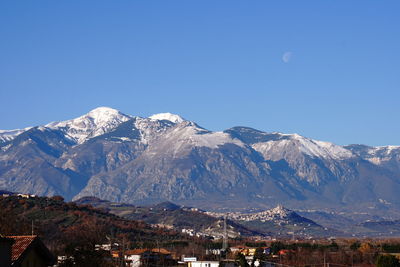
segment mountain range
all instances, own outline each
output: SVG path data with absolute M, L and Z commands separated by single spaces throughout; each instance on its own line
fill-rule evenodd
M 78 199 L 85 196 L 93 196 L 111 201 L 138 204 L 148 204 L 166 201 L 217 211 L 237 211 L 267 209 L 282 204 L 293 209 L 302 209 L 375 214 L 387 219 L 400 218 L 400 146 L 373 147 L 364 145 L 339 146 L 332 143 L 315 140 L 296 134 L 261 131 L 247 127 L 235 127 L 219 132 L 210 131 L 177 115 L 167 113 L 157 114 L 147 118 L 127 115 L 114 109 L 101 106 L 78 118 L 19 130 L 0 130 L 0 189 L 10 191 L 49 196 L 61 195 L 68 199 Z

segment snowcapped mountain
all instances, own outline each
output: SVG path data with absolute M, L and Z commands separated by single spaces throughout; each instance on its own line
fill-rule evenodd
M 312 185 L 317 185 L 330 182 L 331 180 L 344 179 L 341 177 L 349 177 L 353 176 L 352 169 L 347 167 L 346 163 L 356 157 L 350 150 L 332 143 L 314 140 L 295 134 L 267 133 L 244 127 L 235 127 L 225 131 L 235 136 L 248 144 L 266 160 L 274 163 L 282 161 L 286 162 L 290 168 L 294 171 L 299 180 L 305 180 Z
M 186 120 L 183 119 L 183 118 L 178 115 L 173 114 L 169 113 L 158 113 L 160 114 L 155 114 L 149 117 L 150 119 L 157 120 L 166 120 L 175 123 L 180 123 Z
M 60 194 L 70 199 L 86 196 L 95 196 L 113 201 L 121 201 L 131 203 L 153 203 L 167 200 L 208 209 L 246 209 L 250 207 L 269 208 L 281 203 L 292 208 L 333 208 L 383 211 L 400 209 L 400 148 L 391 146 L 385 147 L 371 147 L 360 145 L 339 146 L 331 143 L 314 140 L 296 134 L 268 133 L 245 127 L 236 127 L 220 132 L 209 131 L 192 122 L 170 113 L 155 114 L 148 118 L 126 115 L 114 109 L 101 107 L 75 119 L 15 131 L 0 131 L 0 189 L 46 195 Z
M 352 151 L 344 147 L 328 142 L 319 141 L 307 138 L 297 134 L 285 134 L 276 132 L 272 133 L 267 133 L 245 127 L 235 127 L 225 131 L 246 141 L 245 142 L 250 144 L 256 150 L 263 154 L 266 159 L 273 159 L 273 157 L 284 158 L 286 152 L 295 150 L 297 152 L 313 158 L 321 158 L 338 160 L 347 159 L 355 156 Z
M 40 127 L 42 127 L 63 132 L 66 136 L 78 144 L 81 144 L 90 139 L 107 133 L 111 131 L 124 122 L 135 118 L 135 128 L 141 131 L 144 143 L 148 136 L 152 135 L 154 131 L 158 131 L 157 129 L 149 128 L 150 121 L 167 121 L 173 124 L 184 122 L 185 120 L 178 115 L 167 113 L 154 114 L 148 118 L 143 118 L 124 114 L 117 110 L 107 107 L 99 107 L 92 110 L 86 114 L 77 118 L 65 121 L 57 122 L 53 122 Z M 28 127 L 24 129 L 6 130 L 0 130 L 0 143 L 2 143 L 13 140 L 16 136 L 34 127 Z
M 24 132 L 30 129 L 32 127 L 28 127 L 28 128 L 21 129 L 7 130 L 0 130 L 0 143 L 1 143 L 13 140 L 14 138 L 23 132 Z
M 113 129 L 121 123 L 131 119 L 131 117 L 122 113 L 117 110 L 111 108 L 105 107 L 99 107 L 82 116 L 75 119 L 59 122 L 54 122 L 46 125 L 47 128 L 59 130 L 63 132 L 69 137 L 73 140 L 80 144 L 87 140 L 89 138 L 95 137 L 103 134 Z
M 212 132 L 204 129 L 192 122 L 185 121 L 177 125 L 167 132 L 165 134 L 161 139 L 150 146 L 149 149 L 153 154 L 168 153 L 174 156 L 190 151 L 195 147 L 201 147 L 215 149 L 225 144 L 232 144 L 244 147 L 244 143 L 237 139 L 233 138 L 228 134 L 223 132 Z
M 265 142 L 261 142 L 253 144 L 252 147 L 256 150 L 263 154 L 266 159 L 271 159 L 271 155 L 277 156 L 283 158 L 285 151 L 289 151 L 293 149 L 297 150 L 297 152 L 307 155 L 314 158 L 320 158 L 337 160 L 346 159 L 350 158 L 354 156 L 352 152 L 340 146 L 336 145 L 332 143 L 314 140 L 301 136 L 297 134 L 287 134 L 275 133 L 280 136 L 279 140 L 273 140 Z M 272 152 L 276 152 L 281 153 L 278 155 Z
M 400 146 L 385 146 L 373 147 L 362 145 L 350 145 L 345 148 L 349 150 L 366 160 L 370 161 L 371 163 L 378 164 L 378 165 L 392 160 L 395 159 L 399 160 L 400 158 Z
M 395 177 L 400 171 L 400 146 L 387 146 L 373 147 L 362 145 L 350 145 L 345 147 L 346 149 L 350 150 L 355 154 L 361 158 L 377 166 L 379 166 L 392 173 L 391 175 Z

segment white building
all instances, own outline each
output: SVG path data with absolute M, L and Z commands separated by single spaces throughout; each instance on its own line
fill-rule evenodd
M 194 261 L 192 262 L 188 262 L 188 267 L 218 267 L 219 265 L 219 261 Z

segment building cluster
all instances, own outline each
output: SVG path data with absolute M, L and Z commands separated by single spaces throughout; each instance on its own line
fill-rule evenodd
M 246 256 L 254 256 L 256 252 L 257 248 L 244 246 L 234 246 L 236 247 L 231 247 L 230 250 L 232 253 L 236 254 L 240 253 Z M 260 248 L 264 254 L 269 255 L 270 253 L 270 247 L 260 247 Z
M 218 267 L 221 261 L 211 260 L 198 260 L 197 257 L 187 257 L 184 255 L 179 255 L 164 248 L 155 248 L 151 249 L 114 250 L 110 250 L 113 260 L 116 264 L 116 266 L 137 267 L 146 266 L 170 266 L 193 267 Z M 237 267 L 237 265 L 228 264 L 227 267 Z
M 219 218 L 226 215 L 229 219 L 239 221 L 260 221 L 262 222 L 273 221 L 276 223 L 288 223 L 288 217 L 293 211 L 287 209 L 280 205 L 272 209 L 259 212 L 251 213 L 230 212 L 228 213 L 210 212 L 206 212 L 208 215 Z
M 29 199 L 30 198 L 34 198 L 37 196 L 33 194 L 23 194 L 17 193 L 19 194 L 9 193 L 4 193 L 0 195 L 3 197 L 16 196 L 23 198 Z
M 189 256 L 181 255 L 163 248 L 143 249 L 126 249 L 118 243 L 110 243 L 108 244 L 99 244 L 95 246 L 94 250 L 107 251 L 111 257 L 107 258 L 116 266 L 136 267 L 147 266 L 170 266 L 193 267 L 217 267 L 222 265 L 226 267 L 238 267 L 239 263 L 235 258 L 240 253 L 251 266 L 264 266 L 257 260 L 260 253 L 274 257 L 278 257 L 291 252 L 283 249 L 272 255 L 270 247 L 260 247 L 234 246 L 227 249 L 229 250 L 217 249 L 209 249 L 204 252 L 206 256 L 200 259 L 194 256 Z M 0 267 L 22 267 L 29 266 L 38 267 L 59 266 L 68 261 L 75 261 L 71 256 L 61 256 L 55 257 L 37 236 L 0 236 Z M 229 253 L 231 259 L 226 259 Z M 203 260 L 205 259 L 214 259 L 212 260 Z
M 186 234 L 193 237 L 195 236 L 198 237 L 203 237 L 208 238 L 213 237 L 211 238 L 216 238 L 216 236 L 211 236 L 208 234 L 202 232 L 198 232 L 193 229 L 188 229 L 184 228 L 180 231 L 184 234 Z
M 136 249 L 123 251 L 121 250 L 115 251 L 111 251 L 111 254 L 114 260 L 118 265 L 116 266 L 123 266 L 130 267 L 151 266 L 158 265 L 169 266 L 176 265 L 175 255 L 169 251 L 165 249 L 161 248 L 155 249 Z

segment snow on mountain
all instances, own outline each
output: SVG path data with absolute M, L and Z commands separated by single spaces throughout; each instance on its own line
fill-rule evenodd
M 124 114 L 114 109 L 106 107 L 99 107 L 82 116 L 75 119 L 59 122 L 54 122 L 46 125 L 46 127 L 53 129 L 57 129 L 62 131 L 66 134 L 72 139 L 78 143 L 82 143 L 88 139 L 88 138 L 97 136 L 105 133 L 115 128 L 120 124 L 132 118 L 132 117 Z
M 135 128 L 139 130 L 141 142 L 144 144 L 148 144 L 153 140 L 159 136 L 174 125 L 171 121 L 160 120 L 156 120 L 148 118 L 146 118 L 136 117 L 134 125 Z
M 165 120 L 170 121 L 174 123 L 180 123 L 186 120 L 183 119 L 183 118 L 178 115 L 169 113 L 158 113 L 160 114 L 155 114 L 149 117 L 150 119 L 157 120 Z
M 13 140 L 14 138 L 23 132 L 28 130 L 32 128 L 33 127 L 28 127 L 23 129 L 5 130 L 0 130 L 0 142 L 5 142 Z
M 380 164 L 384 162 L 388 161 L 395 157 L 396 155 L 399 156 L 400 154 L 400 146 L 380 146 L 376 147 L 369 147 L 366 149 L 366 153 L 362 154 L 361 156 L 372 163 L 376 164 Z
M 379 146 L 375 147 L 371 147 L 368 151 L 368 153 L 372 156 L 378 156 L 376 155 L 385 156 L 383 155 L 389 156 L 394 152 L 398 152 L 400 148 L 400 146 Z
M 256 143 L 252 145 L 253 148 L 261 153 L 268 159 L 273 159 L 284 158 L 286 153 L 295 150 L 302 153 L 306 154 L 312 157 L 330 159 L 344 159 L 354 157 L 353 153 L 349 150 L 342 147 L 329 142 L 318 141 L 312 139 L 306 138 L 297 134 L 280 134 L 283 138 L 276 140 L 269 141 Z
M 194 147 L 203 147 L 216 148 L 219 146 L 230 143 L 243 147 L 246 145 L 238 139 L 232 138 L 229 134 L 222 132 L 212 132 L 199 127 L 194 122 L 184 121 L 173 128 L 165 133 L 160 141 L 153 144 L 150 149 L 155 151 L 154 153 L 161 151 L 179 155 L 180 152 L 184 151 L 189 150 Z
M 132 117 L 110 108 L 100 107 L 78 118 L 49 124 L 31 129 L 27 133 L 19 134 L 24 130 L 0 131 L 0 137 L 12 139 L 14 135 L 21 134 L 10 143 L 0 143 L 0 187 L 20 189 L 36 194 L 62 194 L 70 198 L 87 194 L 101 196 L 117 201 L 149 201 L 170 199 L 190 202 L 199 199 L 207 205 L 219 208 L 226 206 L 234 207 L 240 203 L 264 208 L 281 203 L 296 208 L 306 204 L 313 208 L 350 206 L 355 205 L 362 210 L 375 204 L 400 207 L 399 191 L 400 147 L 371 147 L 359 145 L 343 146 L 311 139 L 295 134 L 268 133 L 245 127 L 235 127 L 222 132 L 211 132 L 174 114 L 157 114 L 148 118 Z M 369 162 L 382 161 L 377 167 Z M 58 180 L 58 184 L 52 183 L 55 176 Z M 285 212 L 277 209 L 277 215 Z M 90 142 L 84 142 L 95 136 Z

